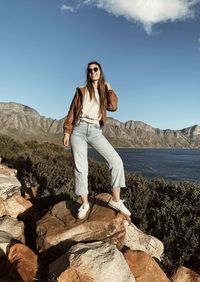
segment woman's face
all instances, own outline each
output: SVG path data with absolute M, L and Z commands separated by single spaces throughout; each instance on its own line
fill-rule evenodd
M 100 76 L 100 71 L 99 66 L 95 64 L 91 64 L 90 66 L 89 64 L 88 71 L 90 79 L 94 82 L 99 80 Z

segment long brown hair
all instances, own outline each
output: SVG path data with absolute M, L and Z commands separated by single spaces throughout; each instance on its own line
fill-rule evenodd
M 102 114 L 105 107 L 105 103 L 106 99 L 105 98 L 106 90 L 104 74 L 101 65 L 96 61 L 92 61 L 88 63 L 86 71 L 87 77 L 86 85 L 89 92 L 90 98 L 90 100 L 95 99 L 95 94 L 94 89 L 91 78 L 90 79 L 89 72 L 89 66 L 93 64 L 97 65 L 100 71 L 100 77 L 98 81 L 98 87 L 97 87 L 99 95 L 100 107 L 99 114 Z

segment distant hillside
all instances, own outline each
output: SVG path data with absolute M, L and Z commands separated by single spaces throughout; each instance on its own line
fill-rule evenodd
M 200 126 L 196 125 L 179 130 L 163 130 L 151 127 L 151 126 L 140 121 L 128 121 L 124 123 L 109 117 L 108 122 L 103 131 L 105 135 L 114 146 L 123 147 L 134 147 L 169 148 L 200 148 Z M 10 102 L 12 103 L 0 103 L 0 134 L 6 134 L 14 138 L 22 141 L 27 140 L 36 140 L 39 142 L 47 141 L 62 145 L 62 127 L 64 118 L 59 120 L 43 117 L 35 110 L 27 106 L 20 104 Z
M 20 104 L 10 102 L 12 103 L 0 103 L 0 134 L 6 134 L 14 138 L 16 138 L 22 141 L 25 140 L 36 140 L 40 142 L 47 141 L 59 144 L 61 144 L 62 130 L 63 119 L 59 120 L 56 120 L 42 116 L 35 110 L 27 106 Z

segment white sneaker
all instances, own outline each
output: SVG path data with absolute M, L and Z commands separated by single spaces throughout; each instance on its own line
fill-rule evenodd
M 89 212 L 90 207 L 89 203 L 83 203 L 79 209 L 78 212 L 78 219 L 82 219 L 86 217 L 88 210 Z
M 120 212 L 121 212 L 126 215 L 130 217 L 131 216 L 131 212 L 127 209 L 123 203 L 125 200 L 120 200 L 117 202 L 113 201 L 112 199 L 112 197 L 108 203 L 109 206 L 115 209 Z

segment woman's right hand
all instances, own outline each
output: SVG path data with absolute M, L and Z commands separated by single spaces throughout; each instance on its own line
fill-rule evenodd
M 70 137 L 69 133 L 65 133 L 63 139 L 63 145 L 66 147 L 70 146 L 69 145 L 69 137 Z

